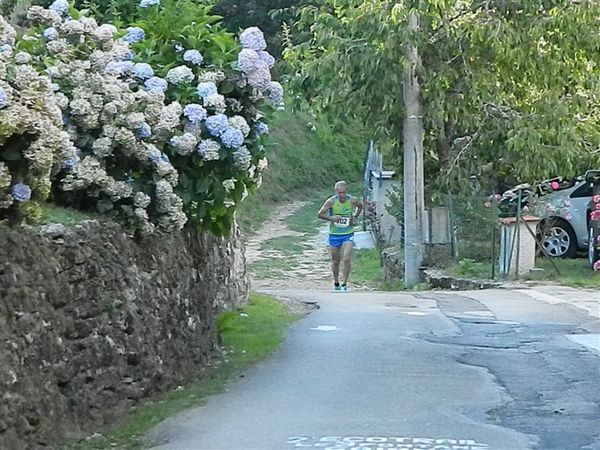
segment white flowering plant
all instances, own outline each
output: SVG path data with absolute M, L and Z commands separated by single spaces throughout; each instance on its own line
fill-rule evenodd
M 15 47 L 16 32 L 14 28 L 0 15 L 0 219 L 34 222 L 40 218 L 41 212 L 40 204 L 49 196 L 51 188 L 51 177 L 55 153 L 60 145 L 60 134 L 62 130 L 62 120 L 61 111 L 53 94 L 49 78 L 39 74 L 30 63 L 31 58 L 27 53 L 19 52 Z

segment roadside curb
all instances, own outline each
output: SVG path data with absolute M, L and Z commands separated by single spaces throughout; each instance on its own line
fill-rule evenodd
M 477 290 L 497 288 L 503 288 L 502 283 L 492 281 L 488 281 L 455 277 L 437 269 L 425 269 L 423 272 L 425 280 L 433 287 L 448 290 L 456 290 L 460 291 L 467 290 Z

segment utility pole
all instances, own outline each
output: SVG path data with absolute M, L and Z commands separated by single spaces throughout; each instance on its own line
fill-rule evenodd
M 407 63 L 405 69 L 403 84 L 403 99 L 405 110 L 403 133 L 404 191 L 405 274 L 405 288 L 412 288 L 421 281 L 420 270 L 423 258 L 424 236 L 423 229 L 424 207 L 423 154 L 423 136 L 422 111 L 418 70 L 420 63 L 418 48 L 414 45 L 408 45 L 406 52 Z M 418 13 L 414 8 L 409 14 L 408 26 L 409 34 L 413 37 L 419 32 L 420 26 Z

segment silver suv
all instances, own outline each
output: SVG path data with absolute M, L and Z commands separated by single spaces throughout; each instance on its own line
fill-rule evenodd
M 547 254 L 553 257 L 572 257 L 580 250 L 588 250 L 590 205 L 593 192 L 592 184 L 583 176 L 571 181 L 564 181 L 560 179 L 548 180 L 537 185 L 536 190 L 536 198 L 532 205 L 532 212 L 542 219 L 538 228 L 538 236 Z

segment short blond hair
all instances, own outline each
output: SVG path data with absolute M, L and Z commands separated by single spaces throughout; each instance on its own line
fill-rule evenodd
M 347 188 L 347 183 L 344 181 L 337 181 L 334 187 L 335 191 L 336 190 L 340 188 L 345 187 Z

